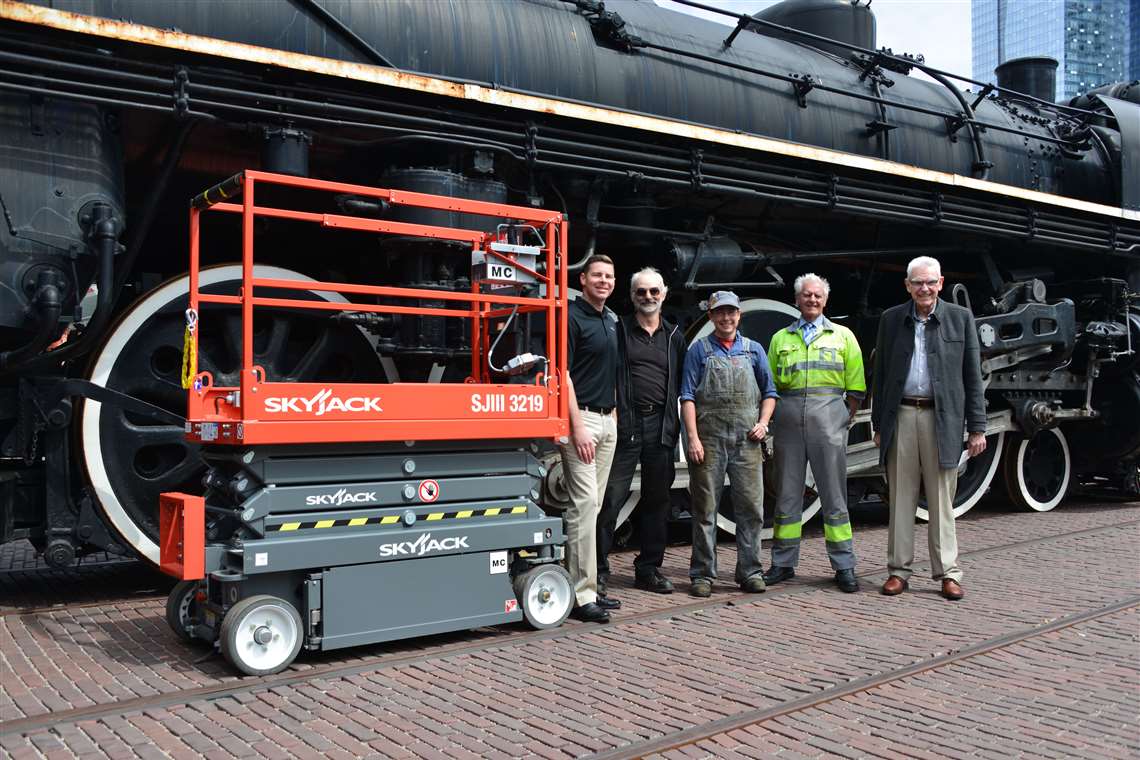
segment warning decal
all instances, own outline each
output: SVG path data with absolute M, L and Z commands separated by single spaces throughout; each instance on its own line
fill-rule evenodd
M 421 501 L 427 503 L 434 502 L 439 496 L 439 486 L 436 480 L 425 480 L 420 483 L 418 489 L 418 495 Z
M 508 613 L 514 612 L 517 609 L 518 603 L 517 599 L 512 599 L 505 600 L 505 612 Z

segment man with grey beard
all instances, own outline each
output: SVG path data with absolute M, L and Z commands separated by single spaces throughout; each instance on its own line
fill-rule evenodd
M 651 267 L 632 275 L 630 296 L 636 311 L 618 321 L 619 362 L 617 387 L 618 441 L 597 524 L 598 590 L 606 605 L 612 608 L 619 602 L 608 598 L 605 590 L 610 571 L 608 558 L 620 510 L 626 502 L 637 464 L 641 464 L 640 498 L 634 516 L 641 550 L 634 562 L 635 587 L 664 595 L 673 591 L 672 583 L 659 572 L 664 557 L 670 490 L 675 474 L 675 447 L 679 436 L 678 396 L 685 346 L 681 330 L 661 317 L 661 306 L 668 292 L 661 274 Z

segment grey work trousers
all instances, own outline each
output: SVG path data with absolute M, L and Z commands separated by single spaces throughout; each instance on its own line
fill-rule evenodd
M 737 584 L 763 572 L 761 557 L 761 534 L 763 523 L 762 443 L 748 440 L 746 435 L 726 436 L 697 426 L 704 449 L 704 462 L 699 465 L 689 465 L 692 524 L 692 553 L 689 576 L 693 579 L 703 578 L 713 582 L 717 576 L 716 535 L 716 516 L 723 491 L 726 471 L 730 480 L 736 532 L 737 560 L 734 576 Z
M 826 548 L 831 566 L 836 571 L 855 567 L 856 561 L 847 502 L 847 440 L 849 412 L 841 391 L 828 393 L 783 393 L 773 417 L 774 459 L 779 479 L 779 494 L 776 501 L 773 527 L 772 566 L 795 567 L 799 560 L 806 471 L 810 463 L 823 514 Z

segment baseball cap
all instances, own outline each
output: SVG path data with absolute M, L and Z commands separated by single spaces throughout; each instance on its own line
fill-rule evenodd
M 740 302 L 739 297 L 734 293 L 730 291 L 715 291 L 709 298 L 707 302 L 707 310 L 711 311 L 717 308 L 730 306 L 740 309 Z

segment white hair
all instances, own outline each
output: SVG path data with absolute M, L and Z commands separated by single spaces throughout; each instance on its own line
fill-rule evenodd
M 647 266 L 632 275 L 630 283 L 630 291 L 632 295 L 636 290 L 636 284 L 640 278 L 646 278 L 650 280 L 655 280 L 659 283 L 663 293 L 666 289 L 662 274 L 656 268 Z
M 907 279 L 911 278 L 915 269 L 920 268 L 925 268 L 934 270 L 938 276 L 941 276 L 941 266 L 938 260 L 928 256 L 920 256 L 911 260 L 907 266 Z
M 796 278 L 793 286 L 794 294 L 798 296 L 802 291 L 803 286 L 809 282 L 817 282 L 822 286 L 824 297 L 829 296 L 830 290 L 829 282 L 824 278 L 813 273 L 806 273 Z

